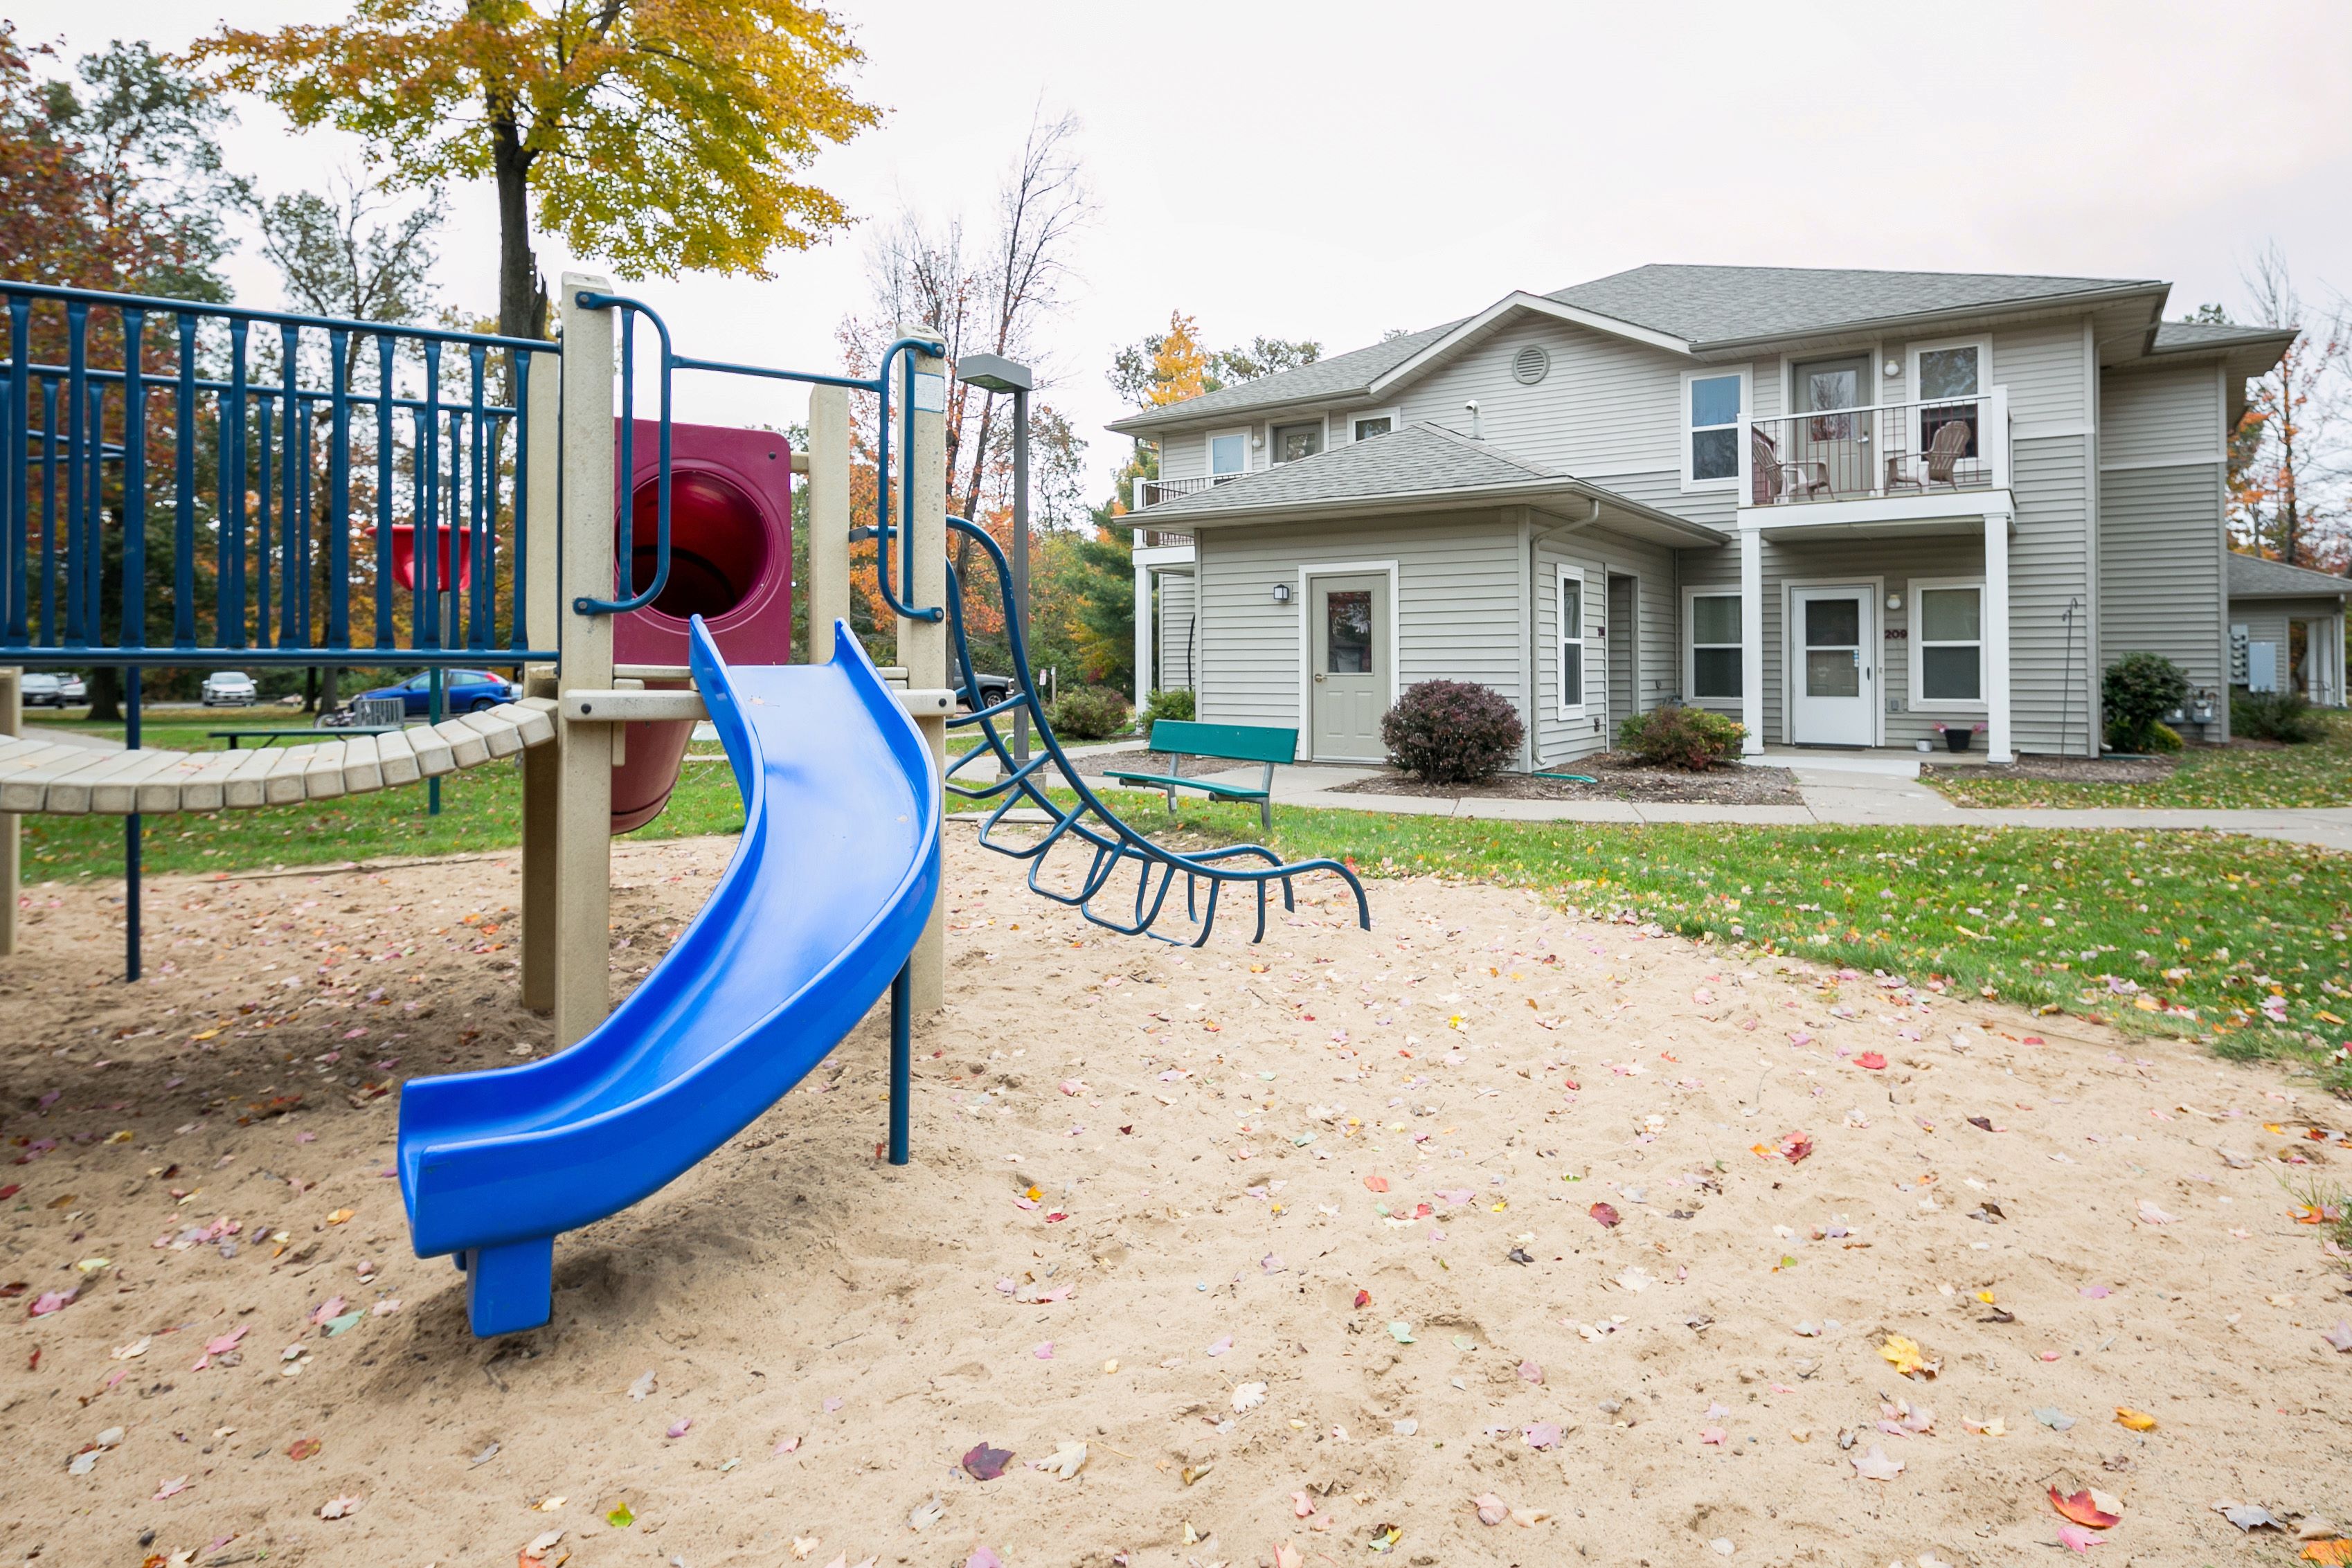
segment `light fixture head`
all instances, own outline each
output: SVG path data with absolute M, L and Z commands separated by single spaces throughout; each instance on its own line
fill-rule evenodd
M 1272 589 L 1272 598 L 1276 603 L 1288 603 L 1291 598 L 1291 588 L 1287 583 L 1276 582 Z
M 963 355 L 956 362 L 956 376 L 966 384 L 994 392 L 1029 392 L 1034 389 L 1034 375 L 1030 367 L 998 355 L 983 353 Z
M 1898 592 L 1890 592 L 1886 597 L 1885 603 L 1887 609 L 1891 612 L 1900 611 L 1903 606 L 1902 595 Z
M 1894 377 L 1899 375 L 1903 370 L 1899 361 L 1889 359 L 1884 361 L 1882 369 L 1884 376 Z

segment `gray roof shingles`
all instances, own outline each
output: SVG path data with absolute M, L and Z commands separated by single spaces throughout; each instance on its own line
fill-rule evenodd
M 2165 289 L 2163 282 L 2052 276 L 1651 264 L 1555 291 L 1546 298 L 1706 348 L 1712 343 L 1814 333 L 1905 317 L 2032 304 L 2079 295 Z M 1464 324 L 1457 320 L 1319 361 L 1311 365 L 1127 416 L 1110 428 L 1136 433 L 1222 414 L 1238 415 L 1295 401 L 1342 398 L 1363 392 L 1373 381 Z
M 1314 456 L 1276 465 L 1150 507 L 1147 516 L 1152 526 L 1271 507 L 1367 499 L 1402 493 L 1419 495 L 1521 486 L 1548 481 L 1570 482 L 1570 476 L 1522 461 L 1430 423 L 1416 423 L 1391 434 L 1336 447 Z
M 2231 598 L 2306 598 L 2352 595 L 2352 579 L 2231 551 L 2227 558 L 2228 595 Z

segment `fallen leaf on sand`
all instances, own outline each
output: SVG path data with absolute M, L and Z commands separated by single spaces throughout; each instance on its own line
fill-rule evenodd
M 2035 1407 L 2032 1412 L 2035 1420 L 2055 1431 L 2063 1432 L 2076 1423 L 2075 1418 L 2053 1406 L 2049 1407 Z
M 665 1436 L 671 1439 L 681 1437 L 687 1434 L 693 1423 L 692 1416 L 684 1416 L 671 1423 L 666 1429 Z
M 355 1209 L 345 1207 L 334 1210 L 327 1218 L 327 1223 L 336 1225 L 345 1224 L 355 1216 Z M 330 1517 L 341 1517 L 340 1514 Z
M 1416 1343 L 1411 1323 L 1403 1321 L 1394 1321 L 1388 1325 L 1389 1331 L 1395 1341 L 1401 1344 L 1409 1344 Z
M 2242 1532 L 2260 1528 L 2284 1529 L 2284 1523 L 2269 1511 L 2260 1506 L 2225 1500 L 2213 1503 L 2213 1508 Z
M 2069 1523 L 2059 1527 L 2058 1539 L 2061 1545 L 2078 1553 L 2086 1553 L 2092 1546 L 2103 1543 L 2105 1538 L 2080 1525 Z
M 1210 1356 L 1219 1356 L 1232 1351 L 1234 1343 L 1233 1335 L 1227 1334 L 1221 1337 L 1207 1347 L 1204 1354 Z
M 318 1516 L 323 1520 L 337 1520 L 348 1517 L 358 1511 L 362 1504 L 362 1499 L 352 1496 L 336 1496 L 320 1506 Z
M 799 1435 L 781 1439 L 771 1451 L 775 1455 L 784 1455 L 793 1453 L 798 1448 L 803 1439 Z
M 944 1508 L 936 1495 L 911 1510 L 908 1521 L 910 1528 L 919 1531 L 939 1521 L 944 1515 Z
M 184 1475 L 177 1478 L 167 1479 L 162 1481 L 152 1500 L 163 1500 L 186 1491 L 189 1487 L 189 1478 Z
M 1629 1292 L 1640 1293 L 1657 1281 L 1638 1265 L 1630 1267 L 1612 1279 L 1612 1282 Z
M 297 1461 L 305 1460 L 317 1455 L 322 1448 L 322 1442 L 315 1437 L 304 1437 L 295 1440 L 287 1449 L 289 1458 Z
M 1274 1550 L 1275 1568 L 1302 1568 L 1303 1557 L 1299 1551 L 1288 1542 L 1285 1541 L 1276 1544 Z
M 1937 1373 L 1939 1364 L 1927 1361 L 1922 1348 L 1916 1342 L 1906 1336 L 1890 1333 L 1879 1348 L 1879 1354 L 1895 1368 L 1897 1373 L 1906 1376 L 1921 1373 L 1932 1377 Z
M 1614 1228 L 1622 1222 L 1622 1215 L 1612 1205 L 1605 1202 L 1595 1202 L 1589 1208 L 1589 1216 L 1605 1228 Z
M 1513 1522 L 1524 1528 L 1530 1528 L 1550 1517 L 1549 1511 L 1513 1508 L 1509 1515 Z
M 1291 1494 L 1295 1517 L 1302 1519 L 1313 1517 L 1316 1512 L 1315 1506 L 1307 1492 L 1303 1490 L 1297 1490 Z
M 982 1441 L 962 1456 L 961 1467 L 976 1479 L 983 1481 L 999 1478 L 1014 1456 L 1011 1450 L 993 1448 Z
M 2082 1489 L 2070 1495 L 2063 1494 L 2053 1485 L 2048 1488 L 2048 1496 L 2053 1507 L 2064 1517 L 2079 1524 L 2103 1530 L 2110 1528 L 2121 1521 L 2119 1512 L 2103 1510 L 2090 1490 Z
M 1970 1418 L 1962 1416 L 1962 1425 L 1967 1430 L 1980 1436 L 1996 1437 L 2006 1435 L 2005 1419 L 1999 1417 L 1981 1419 Z
M 1780 1153 L 1791 1164 L 1801 1163 L 1814 1152 L 1814 1141 L 1810 1134 L 1801 1131 L 1791 1131 L 1782 1135 L 1779 1145 Z
M 1523 1427 L 1523 1438 L 1528 1447 L 1539 1450 L 1550 1448 L 1559 1441 L 1561 1430 L 1558 1425 L 1550 1423 L 1538 1423 Z
M 1857 1065 L 1864 1069 L 1874 1071 L 1884 1070 L 1887 1064 L 1886 1059 L 1882 1053 L 1874 1051 L 1864 1051 L 1855 1058 Z
M 2340 1320 L 2333 1329 L 2322 1332 L 2321 1338 L 2340 1353 L 2352 1353 L 2352 1321 Z
M 2147 1199 L 2140 1199 L 2137 1206 L 2137 1216 L 2142 1224 L 2159 1225 L 2173 1223 L 2176 1218 Z
M 1364 1184 L 1368 1190 L 1376 1193 L 1390 1191 L 1390 1184 L 1387 1178 L 1377 1175 L 1363 1177 Z
M 1088 1455 L 1088 1447 L 1086 1443 L 1063 1440 L 1046 1458 L 1032 1462 L 1032 1468 L 1045 1472 L 1064 1480 L 1073 1479 L 1086 1464 Z
M 1531 1384 L 1540 1385 L 1544 1380 L 1544 1375 L 1541 1366 L 1532 1360 L 1523 1360 L 1517 1369 L 1520 1378 Z
M 1359 1289 L 1355 1293 L 1353 1299 L 1353 1306 L 1358 1309 L 1361 1309 L 1370 1304 L 1371 1299 L 1370 1294 L 1368 1290 Z
M 1890 1482 L 1905 1469 L 1904 1462 L 1890 1458 L 1880 1446 L 1874 1444 L 1864 1455 L 1853 1458 L 1851 1462 L 1861 1479 Z
M 816 1537 L 793 1537 L 791 1547 L 793 1557 L 798 1561 L 805 1561 L 820 1543 L 820 1539 Z
M 522 1550 L 520 1555 L 523 1560 L 534 1563 L 543 1561 L 548 1552 L 561 1541 L 564 1533 L 562 1529 L 547 1531 L 533 1538 Z
M 626 1529 L 635 1523 L 635 1516 L 625 1500 L 614 1504 L 604 1516 L 607 1525 L 616 1529 Z
M 640 1375 L 627 1388 L 627 1396 L 634 1401 L 643 1401 L 658 1386 L 655 1371 L 647 1370 Z
M 1237 1415 L 1256 1408 L 1265 1404 L 1268 1385 L 1262 1382 L 1251 1382 L 1236 1385 L 1232 1394 L 1232 1407 Z
M 2340 1568 L 2352 1564 L 2352 1539 L 2336 1538 L 2311 1542 L 2303 1546 L 2300 1555 L 2302 1560 Z
M 1479 1495 L 1472 1500 L 1481 1524 L 1491 1526 L 1500 1525 L 1509 1515 L 1508 1506 L 1497 1496 L 1490 1492 Z
M 2130 1430 L 2143 1432 L 2156 1429 L 2158 1424 L 2158 1419 L 2151 1415 L 2125 1406 L 2116 1406 L 2116 1420 Z

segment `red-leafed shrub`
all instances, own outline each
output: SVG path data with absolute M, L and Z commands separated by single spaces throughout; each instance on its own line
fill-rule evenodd
M 1473 783 L 1491 778 L 1515 758 L 1523 739 L 1523 727 L 1508 701 L 1483 685 L 1436 679 L 1411 685 L 1382 718 L 1381 737 L 1393 765 L 1432 783 Z

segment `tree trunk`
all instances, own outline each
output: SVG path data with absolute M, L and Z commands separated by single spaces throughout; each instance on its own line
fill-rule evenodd
M 525 150 L 510 110 L 493 105 L 491 126 L 494 170 L 500 225 L 499 332 L 504 336 L 543 340 L 547 334 L 548 300 L 530 242 L 527 176 L 533 154 Z
M 89 711 L 87 716 L 89 722 L 119 722 L 123 718 L 121 706 L 121 687 L 120 672 L 115 666 L 106 665 L 91 669 L 87 680 L 89 698 Z

